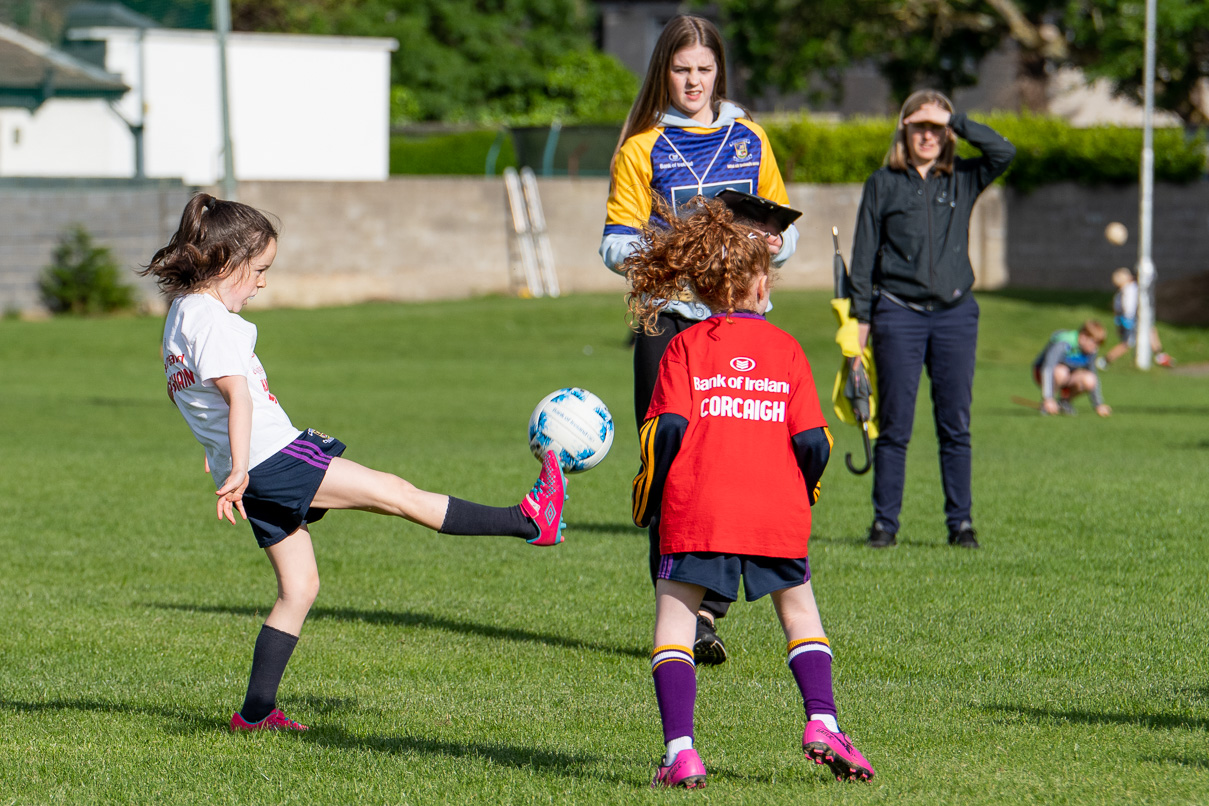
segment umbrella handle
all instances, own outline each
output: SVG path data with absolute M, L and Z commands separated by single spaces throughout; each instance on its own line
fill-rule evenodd
M 872 452 L 868 430 L 868 423 L 862 423 L 862 433 L 865 455 L 865 464 L 863 468 L 858 468 L 853 465 L 851 453 L 846 454 L 845 461 L 848 470 L 854 474 L 858 475 L 862 475 L 866 473 L 871 469 L 872 461 Z

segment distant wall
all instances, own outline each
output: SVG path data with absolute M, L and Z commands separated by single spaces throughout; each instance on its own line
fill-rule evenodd
M 128 279 L 138 285 L 146 299 L 155 301 L 155 282 L 134 276 L 133 269 L 149 260 L 156 249 L 163 245 L 176 229 L 181 212 L 192 191 L 178 182 L 136 182 L 121 180 L 0 180 L 0 289 L 0 313 L 41 309 L 37 283 L 43 268 L 51 262 L 52 254 L 62 235 L 75 224 L 84 225 L 98 245 L 109 247 L 119 265 L 131 270 Z
M 241 183 L 239 199 L 277 214 L 284 222 L 277 260 L 282 270 L 258 300 L 258 304 L 305 306 L 350 303 L 368 299 L 435 299 L 509 292 L 509 216 L 503 184 L 500 180 L 454 177 L 399 177 L 384 183 Z M 538 181 L 562 293 L 626 291 L 623 279 L 605 269 L 597 252 L 604 222 L 608 180 L 559 177 Z M 789 187 L 790 203 L 804 213 L 798 224 L 802 234 L 796 254 L 781 271 L 777 286 L 795 289 L 832 287 L 832 225 L 839 227 L 842 253 L 849 257 L 860 185 L 821 186 L 795 185 Z M 971 251 L 981 287 L 1000 287 L 1006 280 L 1002 193 L 995 187 L 979 202 L 971 235 Z
M 242 182 L 238 187 L 238 199 L 277 215 L 283 226 L 275 272 L 256 305 L 312 307 L 375 300 L 424 300 L 511 293 L 519 290 L 510 273 L 509 215 L 502 180 L 474 177 L 399 177 L 383 182 Z M 167 241 L 192 190 L 178 183 L 2 180 L 0 194 L 0 310 L 30 310 L 38 307 L 36 281 L 63 230 L 81 222 L 100 244 L 110 246 L 121 264 L 132 271 Z M 605 269 L 597 253 L 605 215 L 607 179 L 562 177 L 538 180 L 562 293 L 626 291 L 623 279 Z M 780 272 L 779 287 L 787 289 L 826 289 L 832 287 L 832 226 L 838 226 L 842 253 L 849 258 L 861 186 L 790 185 L 790 204 L 803 212 L 798 252 Z M 998 288 L 1008 281 L 1009 242 L 1005 194 L 997 187 L 987 190 L 976 206 L 971 231 L 971 255 L 980 288 Z M 149 304 L 159 304 L 152 282 L 138 280 Z M 1055 245 L 1050 260 L 1080 259 Z
M 1134 268 L 1138 262 L 1139 188 L 1135 185 L 1121 187 L 1105 186 L 1089 187 L 1068 183 L 1045 186 L 1025 195 L 1011 190 L 1006 194 L 1007 254 L 1011 285 L 1020 287 L 1111 290 L 1110 274 L 1120 266 Z M 1178 279 L 1209 271 L 1209 183 L 1201 182 L 1188 185 L 1156 184 L 1154 193 L 1152 255 L 1160 282 Z M 1112 221 L 1122 222 L 1129 230 L 1129 240 L 1122 246 L 1111 245 L 1104 236 L 1105 227 Z

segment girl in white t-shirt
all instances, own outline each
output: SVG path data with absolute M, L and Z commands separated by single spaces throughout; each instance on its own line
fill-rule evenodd
M 308 612 L 318 592 L 319 579 L 308 526 L 330 509 L 359 509 L 402 517 L 449 535 L 514 535 L 540 547 L 562 543 L 563 474 L 553 453 L 547 452 L 534 487 L 516 507 L 491 507 L 419 489 L 403 479 L 341 458 L 346 445 L 323 433 L 295 428 L 270 390 L 267 376 L 255 352 L 257 329 L 237 314 L 267 283 L 266 276 L 277 252 L 277 230 L 265 215 L 252 207 L 201 193 L 191 199 L 169 244 L 157 251 L 143 273 L 155 276 L 162 292 L 171 299 L 162 345 L 167 391 L 205 451 L 207 466 L 217 486 L 216 516 L 236 524 L 235 512 L 249 521 L 277 576 L 278 597 L 256 641 L 248 690 L 243 706 L 231 717 L 231 730 L 306 730 L 305 726 L 287 718 L 276 706 L 277 689 Z

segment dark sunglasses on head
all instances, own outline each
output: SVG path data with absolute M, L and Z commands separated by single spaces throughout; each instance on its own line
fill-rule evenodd
M 922 123 L 910 123 L 909 126 L 921 131 L 928 132 L 938 135 L 942 134 L 948 127 L 944 125 L 928 122 Z

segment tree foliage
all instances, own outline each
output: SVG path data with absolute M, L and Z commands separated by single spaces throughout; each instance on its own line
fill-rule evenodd
M 52 263 L 45 268 L 39 282 L 39 288 L 43 301 L 52 312 L 59 314 L 98 314 L 126 310 L 134 307 L 135 297 L 134 288 L 122 281 L 119 267 L 109 248 L 95 244 L 87 230 L 77 224 L 62 235 L 52 255 Z
M 748 71 L 750 88 L 758 94 L 767 89 L 810 92 L 835 98 L 841 90 L 840 74 L 855 64 L 873 63 L 889 84 L 896 103 L 921 86 L 933 86 L 949 92 L 975 83 L 981 61 L 1004 42 L 1015 43 L 1024 106 L 1038 110 L 1044 104 L 1043 82 L 1055 66 L 1081 67 L 1090 76 L 1110 79 L 1119 94 L 1141 98 L 1145 0 L 719 0 L 725 30 L 738 62 Z M 1203 0 L 1165 0 L 1158 4 L 1157 107 L 1178 113 L 1188 123 L 1204 123 L 1209 99 L 1204 97 L 1204 78 L 1209 75 L 1209 4 Z
M 233 27 L 242 30 L 391 37 L 400 42 L 391 63 L 392 113 L 396 123 L 423 120 L 479 122 L 547 122 L 554 118 L 579 121 L 622 120 L 637 89 L 636 79 L 616 60 L 595 50 L 591 35 L 592 17 L 586 0 L 286 0 L 232 0 Z
M 1145 1 L 1138 0 L 1072 0 L 1065 11 L 1064 24 L 1070 38 L 1075 61 L 1092 77 L 1110 79 L 1117 94 L 1141 102 L 1143 93 L 1144 40 L 1145 36 Z M 1155 106 L 1178 114 L 1186 123 L 1200 125 L 1209 124 L 1209 100 L 1206 96 L 1205 82 L 1209 75 L 1209 4 L 1201 0 L 1165 0 L 1156 4 L 1156 57 Z

